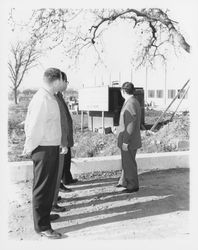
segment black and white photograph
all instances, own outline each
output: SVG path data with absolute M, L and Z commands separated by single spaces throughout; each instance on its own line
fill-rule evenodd
M 1 16 L 6 22 L 6 26 L 2 23 L 2 37 L 1 48 L 3 61 L 1 68 L 5 78 L 2 77 L 1 110 L 2 127 L 1 131 L 3 160 L 1 196 L 5 198 L 3 205 L 5 226 L 2 231 L 13 250 L 15 244 L 31 242 L 41 244 L 46 248 L 52 244 L 67 247 L 68 241 L 74 242 L 69 247 L 83 240 L 77 247 L 82 249 L 90 240 L 97 249 L 97 242 L 113 242 L 111 247 L 126 246 L 132 248 L 136 241 L 142 242 L 145 246 L 137 249 L 152 249 L 148 242 L 158 241 L 156 250 L 163 248 L 168 241 L 175 242 L 170 249 L 196 249 L 196 244 L 191 244 L 197 229 L 196 190 L 197 175 L 196 164 L 196 123 L 196 76 L 194 56 L 197 48 L 197 31 L 196 2 L 192 0 L 188 1 L 146 1 L 138 3 L 127 1 L 119 4 L 113 3 L 97 5 L 84 3 L 73 5 L 63 1 L 55 3 L 47 2 L 28 5 L 28 2 L 11 1 L 2 3 Z

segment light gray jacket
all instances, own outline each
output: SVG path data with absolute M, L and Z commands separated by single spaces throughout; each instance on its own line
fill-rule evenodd
M 140 127 L 141 121 L 141 110 L 139 102 L 134 96 L 131 96 L 123 105 L 120 115 L 119 125 L 117 133 L 118 137 L 118 147 L 121 148 L 123 143 L 129 144 L 130 148 L 135 149 L 136 149 L 140 148 L 142 144 L 141 143 Z

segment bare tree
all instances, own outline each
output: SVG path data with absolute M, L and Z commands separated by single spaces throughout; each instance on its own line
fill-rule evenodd
M 32 40 L 28 43 L 20 42 L 18 41 L 15 45 L 11 45 L 10 54 L 10 58 L 8 62 L 9 71 L 9 75 L 11 82 L 12 83 L 11 88 L 14 93 L 14 96 L 15 104 L 17 104 L 17 95 L 18 91 L 17 91 L 24 77 L 24 76 L 29 70 L 37 65 L 37 60 L 40 56 L 40 52 L 36 49 L 36 42 Z
M 90 30 L 91 36 L 91 40 L 92 44 L 95 44 L 96 40 L 99 36 L 99 31 L 103 25 L 109 25 L 119 19 L 126 20 L 132 23 L 134 28 L 140 29 L 142 35 L 146 37 L 146 40 L 142 47 L 141 54 L 141 64 L 148 60 L 152 61 L 156 56 L 161 56 L 165 59 L 164 55 L 160 53 L 160 49 L 164 44 L 169 43 L 174 45 L 174 42 L 177 42 L 179 46 L 189 53 L 190 51 L 190 45 L 186 41 L 184 37 L 176 27 L 178 23 L 174 21 L 169 18 L 167 12 L 157 8 L 150 9 L 146 9 L 138 10 L 134 9 L 120 10 L 116 10 L 108 11 L 108 13 L 104 10 L 99 13 L 97 11 L 95 12 L 99 20 L 96 21 L 94 25 L 91 26 Z
M 34 10 L 27 26 L 31 29 L 32 36 L 38 40 L 42 41 L 51 40 L 50 50 L 61 43 L 64 46 L 67 56 L 78 58 L 85 48 L 93 48 L 97 54 L 99 61 L 101 58 L 101 47 L 100 38 L 104 35 L 104 31 L 110 28 L 113 23 L 120 22 L 126 22 L 131 25 L 132 29 L 139 31 L 140 38 L 139 49 L 138 48 L 139 53 L 135 59 L 139 64 L 139 66 L 148 62 L 152 63 L 158 57 L 159 57 L 166 61 L 166 51 L 170 49 L 170 45 L 174 48 L 181 48 L 188 53 L 190 52 L 190 46 L 180 31 L 178 22 L 173 20 L 169 16 L 170 12 L 168 10 L 164 10 L 157 8 L 147 8 L 143 9 L 84 9 L 42 9 Z

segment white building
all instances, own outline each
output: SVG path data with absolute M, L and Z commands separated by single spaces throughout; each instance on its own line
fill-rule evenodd
M 132 81 L 134 82 L 135 86 L 142 87 L 144 88 L 145 98 L 145 104 L 150 104 L 157 109 L 162 109 L 162 110 L 166 109 L 173 100 L 177 94 L 182 88 L 189 79 L 191 74 L 190 65 L 186 60 L 179 59 L 167 63 L 163 65 L 159 65 L 154 68 L 150 68 L 146 67 L 144 69 L 138 70 L 133 73 Z M 170 110 L 174 111 L 180 103 L 181 103 L 178 109 L 180 111 L 189 110 L 189 91 L 187 91 L 188 87 L 189 87 L 191 83 L 190 80 L 185 88 L 171 106 Z M 185 95 L 182 101 L 181 100 L 184 93 Z
M 121 84 L 126 81 L 132 81 L 136 87 L 142 87 L 144 90 L 145 103 L 150 105 L 156 109 L 160 109 L 162 110 L 166 109 L 173 100 L 178 93 L 189 79 L 191 73 L 189 69 L 188 70 L 189 65 L 178 61 L 175 65 L 168 63 L 165 65 L 160 65 L 155 68 L 150 68 L 146 67 L 138 70 L 126 70 L 119 73 L 119 77 L 111 77 L 112 79 L 116 79 Z M 168 110 L 174 111 L 179 104 L 179 111 L 189 110 L 189 92 L 188 87 L 192 84 L 190 80 L 189 82 L 180 95 L 178 96 Z M 181 97 L 184 95 L 184 98 Z

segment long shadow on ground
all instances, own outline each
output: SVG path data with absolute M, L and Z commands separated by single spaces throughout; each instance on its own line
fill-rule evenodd
M 93 180 L 93 182 L 91 181 L 87 182 L 87 181 L 80 182 L 77 186 L 72 186 L 72 190 L 76 191 L 89 189 L 94 188 L 102 187 L 106 186 L 110 186 L 115 185 L 116 182 L 118 178 L 108 178 L 107 180 L 101 179 L 97 180 Z M 81 186 L 78 185 L 81 184 Z
M 139 175 L 140 185 L 140 191 L 135 194 L 124 194 L 119 191 L 98 194 L 98 200 L 96 195 L 87 196 L 72 198 L 77 200 L 94 199 L 86 203 L 69 205 L 68 208 L 77 208 L 109 202 L 113 202 L 125 200 L 131 200 L 132 204 L 110 208 L 105 208 L 102 210 L 83 213 L 61 217 L 60 222 L 65 222 L 69 220 L 75 220 L 83 218 L 88 218 L 101 215 L 117 214 L 107 218 L 103 218 L 85 222 L 75 225 L 58 228 L 59 231 L 63 233 L 79 230 L 88 227 L 100 225 L 109 223 L 134 219 L 180 211 L 185 211 L 189 210 L 189 170 L 179 168 L 175 169 L 172 169 L 148 172 Z M 148 201 L 144 201 L 140 198 L 144 198 Z M 110 180 L 112 183 L 112 178 Z M 136 199 L 134 203 L 134 198 Z

